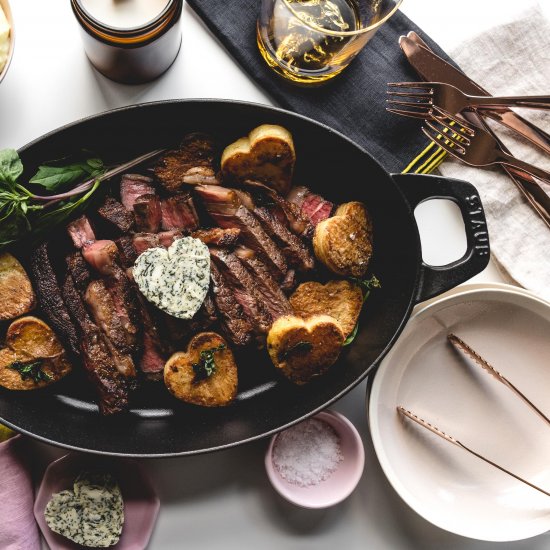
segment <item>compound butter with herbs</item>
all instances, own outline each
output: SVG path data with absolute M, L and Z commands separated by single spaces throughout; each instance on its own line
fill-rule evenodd
M 84 472 L 78 476 L 73 485 L 73 490 L 67 490 L 54 494 L 46 506 L 45 515 L 46 522 L 51 530 L 83 546 L 94 548 L 104 548 L 116 544 L 120 538 L 124 521 L 124 505 L 121 492 L 119 487 L 110 474 L 93 472 Z
M 198 239 L 190 237 L 183 237 L 175 241 L 168 249 L 160 248 L 151 248 L 142 253 L 136 260 L 133 270 L 134 279 L 145 298 L 160 309 L 173 316 L 183 319 L 191 319 L 200 308 L 207 294 L 210 282 L 210 255 L 208 247 Z

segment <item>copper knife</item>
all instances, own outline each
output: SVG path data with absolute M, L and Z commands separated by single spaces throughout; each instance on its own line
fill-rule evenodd
M 463 73 L 432 52 L 428 46 L 415 32 L 411 31 L 407 36 L 400 36 L 399 43 L 408 60 L 420 76 L 426 80 L 447 82 L 472 95 L 489 95 L 487 91 L 479 86 Z M 550 229 L 550 198 L 532 176 L 523 172 L 503 166 L 504 171 L 508 174 L 524 197 L 538 213 Z M 498 116 L 503 117 L 512 124 L 517 121 L 517 126 L 513 128 L 524 136 L 526 131 L 532 136 L 538 136 L 539 141 L 538 145 L 550 152 L 550 136 L 512 111 L 504 109 L 498 112 Z M 498 140 L 503 151 L 510 152 L 492 131 L 480 115 L 473 111 L 465 115 L 469 121 L 486 129 Z

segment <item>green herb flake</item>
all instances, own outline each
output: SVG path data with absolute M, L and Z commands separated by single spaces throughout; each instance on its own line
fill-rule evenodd
M 32 379 L 37 384 L 41 382 L 47 382 L 52 380 L 52 377 L 47 373 L 42 370 L 42 360 L 35 360 L 37 361 L 25 362 L 15 361 L 8 367 L 18 371 L 22 380 Z
M 382 288 L 381 284 L 378 278 L 374 274 L 368 279 L 363 280 L 355 278 L 350 279 L 361 287 L 363 294 L 363 305 L 367 299 L 370 295 L 372 289 L 377 289 Z M 359 322 L 357 322 L 352 332 L 348 336 L 344 342 L 342 346 L 347 346 L 351 344 L 354 340 L 358 332 Z
M 192 365 L 195 376 L 193 382 L 195 384 L 200 382 L 212 376 L 216 371 L 216 367 L 214 355 L 217 352 L 226 349 L 225 343 L 219 346 L 201 351 L 199 362 Z

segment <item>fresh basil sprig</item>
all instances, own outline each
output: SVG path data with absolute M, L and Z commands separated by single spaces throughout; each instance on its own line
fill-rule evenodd
M 51 192 L 56 190 L 63 185 L 68 185 L 85 178 L 86 180 L 68 191 L 44 196 L 38 195 L 18 181 L 23 173 L 23 165 L 17 152 L 13 149 L 0 150 L 0 248 L 29 235 L 36 236 L 64 220 L 85 204 L 99 186 L 98 178 L 106 171 L 101 159 L 91 158 L 81 162 L 60 166 L 41 165 L 37 172 L 28 182 L 41 185 Z
M 373 274 L 369 279 L 361 280 L 362 279 L 352 278 L 351 280 L 360 286 L 363 292 L 363 305 L 367 299 L 370 295 L 372 289 L 376 289 L 381 288 L 381 284 L 378 278 Z M 359 322 L 357 322 L 352 332 L 348 336 L 344 342 L 342 346 L 347 346 L 353 342 L 357 334 L 359 326 Z

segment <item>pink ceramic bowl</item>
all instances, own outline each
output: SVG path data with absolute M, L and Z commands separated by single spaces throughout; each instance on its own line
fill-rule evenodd
M 338 468 L 328 479 L 314 486 L 303 487 L 289 483 L 282 478 L 274 466 L 272 459 L 272 452 L 278 434 L 271 439 L 265 458 L 265 465 L 268 476 L 273 486 L 285 499 L 304 508 L 317 509 L 332 506 L 346 499 L 354 490 L 362 476 L 364 465 L 364 449 L 361 437 L 354 425 L 345 417 L 341 414 L 331 410 L 327 410 L 317 414 L 314 418 L 324 421 L 332 427 L 340 437 L 340 442 L 343 459 Z
M 102 467 L 113 475 L 119 484 L 124 502 L 124 524 L 121 537 L 118 543 L 110 548 L 117 550 L 142 550 L 146 548 L 154 527 L 160 506 L 159 499 L 148 476 L 136 461 L 124 459 L 113 459 L 75 453 L 69 453 L 50 464 L 46 470 L 35 501 L 34 514 L 41 531 L 51 550 L 76 550 L 82 547 L 50 530 L 44 518 L 45 508 L 53 493 L 72 488 L 73 481 L 81 471 L 93 468 Z

